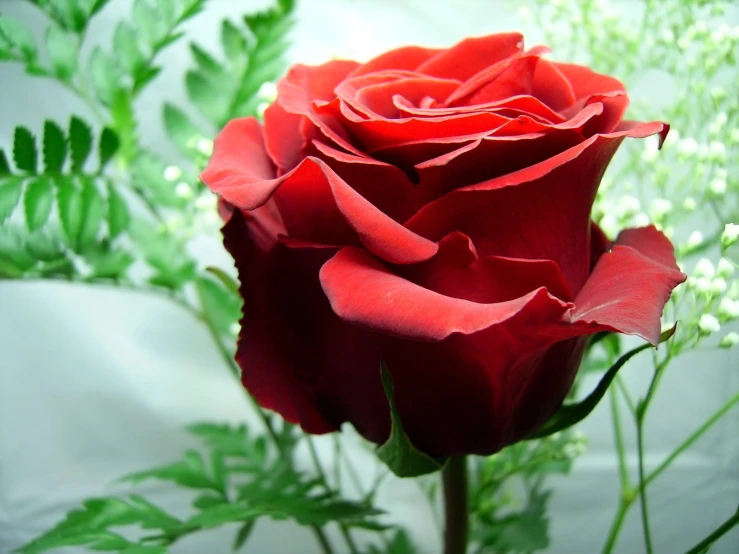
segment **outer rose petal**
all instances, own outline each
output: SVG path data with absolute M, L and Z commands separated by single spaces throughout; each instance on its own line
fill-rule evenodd
M 542 162 L 491 180 L 452 191 L 421 209 L 406 225 L 409 229 L 432 240 L 437 240 L 453 231 L 460 231 L 469 236 L 483 255 L 496 255 L 520 258 L 553 260 L 558 264 L 573 293 L 577 294 L 584 284 L 590 270 L 588 256 L 583 256 L 582 252 L 590 252 L 590 211 L 597 187 L 608 163 L 625 136 L 643 136 L 664 130 L 664 124 L 655 123 L 639 125 L 625 124 L 621 131 L 607 135 L 598 135 Z
M 310 111 L 312 103 L 317 100 L 330 100 L 334 95 L 334 88 L 343 81 L 346 76 L 360 65 L 356 62 L 344 60 L 334 60 L 318 66 L 310 66 L 299 64 L 293 66 L 278 84 L 278 101 L 287 112 L 299 114 L 304 114 Z
M 302 151 L 306 144 L 306 139 L 300 132 L 300 126 L 303 116 L 286 112 L 279 103 L 275 102 L 264 111 L 264 124 L 263 128 L 265 148 L 270 158 L 277 167 L 279 175 L 282 175 L 295 167 L 302 160 Z
M 575 103 L 576 99 L 575 93 L 573 87 L 561 71 L 552 63 L 544 59 L 540 59 L 535 71 L 532 85 L 533 89 L 533 95 L 537 98 L 541 100 L 553 109 L 559 111 Z
M 563 327 L 557 321 L 571 306 L 548 294 L 545 288 L 541 287 L 519 298 L 492 304 L 484 304 L 442 295 L 415 284 L 393 273 L 365 251 L 355 248 L 344 248 L 321 268 L 320 281 L 334 312 L 346 321 L 376 331 L 406 339 L 426 341 L 440 341 L 455 333 L 471 334 L 503 324 L 509 320 L 529 317 L 536 320 L 539 327 Z
M 523 46 L 523 36 L 519 33 L 502 33 L 483 37 L 466 39 L 449 49 L 443 50 L 418 67 L 417 71 L 428 75 L 462 80 L 466 80 L 485 68 L 521 51 Z
M 589 278 L 575 300 L 575 308 L 571 315 L 572 323 L 593 323 L 622 333 L 638 335 L 656 346 L 660 340 L 660 316 L 672 290 L 686 278 L 677 268 L 672 245 L 664 235 L 651 226 L 644 228 L 627 230 L 621 233 L 611 251 L 602 255 Z
M 386 70 L 416 70 L 418 66 L 442 51 L 438 49 L 423 48 L 416 46 L 409 46 L 387 52 L 373 59 L 362 65 L 349 74 L 349 78 Z
M 551 62 L 554 67 L 558 71 L 568 80 L 572 87 L 576 99 L 582 98 L 597 94 L 601 94 L 616 91 L 625 91 L 624 85 L 618 80 L 609 76 L 597 73 L 586 67 L 580 65 L 556 62 Z

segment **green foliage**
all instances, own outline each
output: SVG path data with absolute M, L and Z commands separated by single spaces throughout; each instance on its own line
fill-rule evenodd
M 37 47 L 33 36 L 29 29 L 22 23 L 10 17 L 0 14 L 0 60 L 17 58 L 22 60 L 29 64 L 35 61 L 37 56 Z
M 45 43 L 50 59 L 54 74 L 61 79 L 68 82 L 72 77 L 77 69 L 79 50 L 78 38 L 74 34 L 55 26 L 49 26 L 45 35 Z
M 403 428 L 394 399 L 394 385 L 389 371 L 383 363 L 381 369 L 381 375 L 384 391 L 388 399 L 391 416 L 391 431 L 390 436 L 386 442 L 380 446 L 377 452 L 378 457 L 384 462 L 393 473 L 399 477 L 414 477 L 438 471 L 443 467 L 445 460 L 438 460 L 420 451 L 413 446 Z
M 391 540 L 382 548 L 372 545 L 369 548 L 368 554 L 418 554 L 418 550 L 412 542 L 405 530 L 399 529 L 394 534 Z
M 192 504 L 194 513 L 186 518 L 177 518 L 139 496 L 131 495 L 124 499 L 111 497 L 86 500 L 81 509 L 73 510 L 54 528 L 18 550 L 24 554 L 32 554 L 63 546 L 78 545 L 94 550 L 117 550 L 128 553 L 127 547 L 151 548 L 151 552 L 167 552 L 166 546 L 191 533 L 232 523 L 243 523 L 235 535 L 234 546 L 239 547 L 245 543 L 257 518 L 291 519 L 302 525 L 325 525 L 331 522 L 340 522 L 344 525 L 372 529 L 385 529 L 374 519 L 383 512 L 366 503 L 341 500 L 336 490 L 324 490 L 323 483 L 291 468 L 284 460 L 268 454 L 264 437 L 251 437 L 245 427 L 205 423 L 191 426 L 188 430 L 202 441 L 207 450 L 205 454 L 195 450 L 187 451 L 182 460 L 126 476 L 122 480 L 135 483 L 150 479 L 172 482 L 191 490 L 197 495 Z M 130 542 L 115 530 L 133 525 L 157 532 L 145 535 L 137 542 Z

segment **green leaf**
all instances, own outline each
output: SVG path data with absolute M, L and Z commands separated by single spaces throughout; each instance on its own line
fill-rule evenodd
M 45 171 L 49 173 L 57 173 L 61 171 L 67 154 L 67 141 L 63 130 L 54 122 L 50 120 L 46 120 L 44 124 L 43 147 L 43 156 Z
M 7 157 L 3 149 L 0 149 L 0 175 L 9 174 L 10 172 L 10 168 Z
M 192 148 L 193 140 L 203 135 L 197 127 L 188 117 L 185 113 L 175 106 L 165 102 L 163 110 L 163 117 L 165 128 L 169 137 L 178 148 L 185 154 L 192 154 Z
M 239 283 L 221 269 L 213 266 L 206 267 L 206 271 L 210 273 L 220 281 L 223 286 L 235 296 L 240 296 L 240 288 Z
M 226 504 L 229 502 L 222 496 L 210 493 L 206 493 L 199 496 L 193 501 L 192 506 L 200 510 L 205 510 L 219 505 Z
M 122 250 L 93 250 L 85 253 L 86 260 L 91 266 L 93 271 L 93 275 L 98 278 L 117 278 L 123 275 L 128 268 L 132 265 L 135 259 L 130 253 Z
M 116 56 L 121 62 L 123 67 L 129 75 L 133 75 L 145 58 L 139 48 L 138 40 L 139 40 L 138 34 L 131 24 L 125 21 L 120 21 L 116 27 L 113 38 L 113 45 Z
M 243 524 L 239 529 L 234 539 L 232 547 L 232 551 L 236 552 L 237 551 L 242 548 L 250 536 L 255 524 L 255 520 L 250 520 Z
M 130 225 L 129 234 L 149 265 L 157 271 L 153 284 L 170 288 L 176 289 L 194 277 L 195 265 L 188 257 L 183 244 L 166 232 L 157 230 L 140 220 L 136 220 Z
M 76 244 L 84 216 L 83 208 L 83 204 L 81 192 L 75 183 L 67 179 L 58 179 L 56 182 L 57 194 L 57 205 L 62 228 L 68 240 L 68 243 L 74 247 Z
M 184 487 L 199 489 L 210 489 L 220 492 L 218 485 L 209 477 L 205 463 L 200 453 L 190 450 L 185 453 L 184 459 L 173 463 L 130 474 L 120 480 L 136 483 L 151 479 L 171 481 Z
M 246 57 L 248 45 L 245 37 L 242 31 L 235 26 L 230 20 L 226 19 L 222 21 L 221 30 L 221 43 L 225 54 L 227 58 L 231 63 L 242 64 Z
M 79 251 L 85 251 L 96 243 L 102 222 L 105 215 L 105 205 L 103 200 L 93 179 L 89 177 L 83 178 L 82 195 L 82 210 L 84 217 L 79 232 L 77 243 L 77 247 Z
M 27 252 L 23 244 L 26 231 L 9 225 L 4 225 L 0 230 L 0 275 L 13 278 L 21 277 L 33 267 L 36 263 L 36 259 Z
M 42 230 L 26 235 L 25 240 L 25 246 L 28 252 L 38 260 L 45 262 L 52 262 L 57 261 L 61 258 L 64 258 L 64 249 L 57 236 Z
M 35 60 L 37 55 L 37 50 L 34 38 L 31 32 L 24 24 L 17 20 L 4 15 L 0 14 L 0 35 L 11 45 L 18 50 L 23 58 L 27 62 L 31 62 Z
M 72 115 L 69 126 L 69 141 L 72 166 L 72 170 L 76 172 L 82 171 L 84 165 L 91 151 L 92 145 L 92 133 L 90 128 L 82 119 Z
M 147 153 L 141 153 L 133 162 L 131 169 L 137 188 L 144 192 L 146 196 L 152 198 L 156 204 L 168 207 L 181 208 L 188 202 L 176 194 L 174 183 L 165 179 L 164 174 L 166 167 L 164 163 L 158 158 Z
M 203 313 L 214 329 L 225 335 L 229 334 L 232 327 L 240 318 L 242 302 L 241 298 L 222 286 L 220 282 L 205 276 L 198 276 L 195 280 L 196 289 Z
M 391 415 L 391 433 L 388 439 L 377 451 L 378 456 L 397 477 L 414 477 L 437 471 L 443 467 L 445 460 L 438 460 L 416 449 L 411 443 L 403 428 L 394 400 L 394 387 L 391 375 L 383 361 L 381 369 L 381 377 L 384 390 L 388 399 Z
M 24 197 L 24 206 L 27 228 L 32 232 L 43 226 L 46 222 L 50 214 L 54 198 L 54 193 L 51 181 L 48 177 L 40 176 L 32 180 L 27 187 Z
M 15 128 L 14 135 L 13 157 L 15 164 L 18 169 L 32 173 L 35 173 L 37 169 L 37 151 L 34 136 L 26 127 L 19 126 Z
M 123 89 L 118 89 L 114 94 L 111 106 L 111 112 L 113 127 L 120 141 L 120 145 L 118 154 L 127 162 L 133 159 L 137 150 L 136 145 L 135 127 L 136 123 L 133 112 L 132 99 L 130 92 Z
M 68 81 L 74 74 L 77 67 L 79 52 L 79 48 L 77 36 L 72 33 L 63 30 L 55 26 L 50 26 L 47 30 L 45 37 L 46 46 L 54 73 L 63 80 Z
M 115 93 L 120 87 L 120 73 L 116 59 L 109 54 L 103 51 L 100 47 L 95 47 L 90 58 L 89 67 L 90 76 L 98 99 L 104 104 L 108 106 L 112 104 Z
M 104 168 L 112 158 L 118 150 L 120 146 L 120 142 L 117 134 L 110 127 L 105 127 L 102 131 L 99 142 L 99 148 L 100 170 Z
M 253 520 L 261 516 L 266 515 L 267 511 L 265 508 L 254 508 L 245 503 L 229 503 L 213 506 L 190 518 L 185 523 L 185 527 L 200 527 L 205 529 L 217 527 L 229 523 Z
M 166 32 L 166 26 L 161 16 L 148 0 L 135 0 L 133 8 L 133 19 L 136 27 L 139 31 L 145 43 L 151 51 L 156 43 L 161 39 Z
M 201 440 L 210 449 L 221 453 L 226 456 L 249 459 L 255 462 L 259 467 L 263 467 L 266 462 L 266 452 L 263 437 L 257 437 L 254 441 L 250 440 L 247 428 L 243 425 L 233 426 L 225 424 L 200 423 L 189 426 L 187 430 Z
M 130 223 L 130 215 L 127 205 L 112 183 L 108 183 L 108 210 L 107 217 L 109 237 L 114 238 L 127 229 Z
M 91 16 L 96 14 L 105 7 L 105 5 L 111 0 L 95 0 L 92 8 L 90 12 Z
M 417 554 L 418 550 L 411 541 L 407 533 L 403 530 L 399 528 L 387 545 L 381 549 L 375 546 L 370 546 L 369 554 Z
M 7 178 L 0 179 L 0 225 L 11 215 L 17 205 L 21 195 L 23 180 L 22 178 L 14 177 L 9 177 Z
M 205 78 L 215 82 L 216 83 L 224 78 L 225 74 L 225 69 L 218 60 L 217 60 L 200 46 L 195 43 L 190 43 L 190 49 L 194 59 L 201 73 Z
M 187 93 L 189 98 L 199 111 L 210 121 L 214 123 L 218 122 L 223 118 L 226 107 L 224 104 L 219 88 L 199 71 L 190 70 L 186 74 L 185 82 Z
M 620 369 L 635 355 L 651 347 L 651 344 L 647 343 L 628 352 L 619 358 L 617 362 L 607 371 L 591 394 L 580 402 L 572 404 L 563 404 L 555 414 L 534 434 L 530 438 L 542 438 L 577 424 L 590 414 L 601 400 Z M 666 342 L 676 331 L 677 324 L 671 328 L 663 332 L 658 343 Z
M 484 545 L 491 548 L 496 552 L 534 552 L 548 548 L 550 542 L 548 534 L 548 520 L 546 516 L 546 508 L 551 492 L 540 492 L 536 490 L 532 492 L 528 506 L 522 511 L 513 513 L 486 523 L 475 538 Z

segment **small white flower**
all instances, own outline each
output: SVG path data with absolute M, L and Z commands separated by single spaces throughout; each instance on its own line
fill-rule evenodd
M 705 277 L 699 277 L 691 276 L 687 278 L 686 285 L 690 288 L 695 290 L 698 294 L 705 295 L 711 295 L 711 280 Z
M 693 211 L 697 208 L 697 204 L 694 198 L 690 197 L 686 197 L 683 202 L 682 207 L 687 211 Z
M 681 137 L 680 132 L 676 129 L 674 130 L 670 130 L 663 144 L 663 147 L 671 147 L 680 143 Z
M 168 230 L 172 232 L 176 231 L 182 227 L 184 223 L 183 218 L 178 214 L 170 216 L 166 220 L 165 225 Z
M 660 220 L 664 218 L 672 209 L 672 203 L 668 200 L 661 198 L 655 198 L 652 202 L 650 206 L 650 213 L 653 219 Z
M 523 6 L 519 8 L 518 13 L 520 19 L 525 21 L 529 19 L 531 15 L 531 12 L 529 8 L 525 6 Z
M 715 269 L 712 263 L 709 259 L 705 258 L 701 258 L 697 263 L 693 271 L 693 275 L 696 277 L 704 277 L 708 279 L 712 279 L 715 275 Z
M 731 246 L 736 243 L 739 238 L 739 224 L 727 223 L 721 236 L 721 244 L 723 248 L 727 248 Z
M 641 212 L 636 214 L 633 221 L 635 226 L 640 227 L 647 227 L 650 223 L 650 218 L 645 213 Z
M 726 180 L 720 178 L 716 178 L 711 181 L 709 186 L 710 190 L 715 194 L 719 196 L 723 195 L 726 191 L 727 187 L 727 183 Z
M 609 236 L 616 236 L 619 230 L 619 226 L 618 222 L 612 214 L 608 213 L 601 220 L 599 224 L 604 233 Z
M 234 323 L 230 325 L 229 330 L 231 334 L 235 336 L 239 334 L 241 327 L 238 323 Z
M 196 143 L 196 149 L 202 154 L 206 156 L 212 155 L 213 151 L 213 141 L 209 139 L 205 138 L 199 138 Z
M 732 331 L 725 335 L 719 342 L 719 346 L 723 348 L 729 348 L 738 344 L 739 344 L 739 333 Z
M 164 178 L 168 181 L 173 182 L 180 178 L 182 174 L 181 168 L 174 166 L 167 166 L 163 173 Z
M 277 98 L 278 93 L 276 84 L 273 82 L 264 82 L 260 87 L 257 94 L 261 98 L 268 102 L 274 102 Z
M 725 258 L 721 258 L 718 263 L 716 269 L 716 276 L 727 279 L 733 276 L 735 269 L 733 264 Z
M 667 28 L 663 28 L 661 35 L 661 38 L 665 43 L 672 44 L 674 40 L 674 34 L 671 29 Z
M 642 154 L 642 159 L 645 161 L 650 162 L 656 159 L 658 155 L 659 149 L 658 150 L 659 139 L 653 136 L 648 138 L 644 142 L 644 150 Z
M 703 234 L 699 231 L 693 231 L 686 241 L 686 246 L 690 249 L 694 248 L 698 246 L 703 242 L 704 238 Z
M 703 314 L 700 318 L 698 325 L 701 334 L 709 335 L 720 330 L 720 324 L 716 317 L 711 314 Z
M 187 199 L 191 198 L 193 195 L 192 189 L 188 183 L 184 182 L 179 182 L 175 188 L 175 195 L 180 198 Z
M 717 86 L 712 89 L 710 93 L 713 99 L 718 102 L 722 100 L 727 97 L 727 92 L 725 88 L 721 86 Z
M 640 206 L 639 200 L 633 196 L 629 195 L 625 195 L 618 200 L 617 208 L 623 217 L 627 217 L 635 213 L 639 210 Z
M 711 141 L 709 145 L 709 154 L 712 159 L 720 161 L 726 159 L 726 147 L 722 142 L 718 141 Z
M 721 277 L 715 277 L 711 282 L 710 292 L 717 296 L 726 291 L 728 285 L 725 279 Z
M 699 151 L 699 146 L 696 140 L 691 137 L 679 140 L 677 147 L 679 153 L 686 155 L 690 155 L 694 154 Z
M 216 196 L 210 193 L 206 193 L 198 197 L 195 201 L 195 207 L 201 210 L 208 212 L 214 210 L 217 204 L 217 200 Z
M 724 320 L 730 320 L 735 319 L 739 317 L 739 301 L 726 297 L 724 297 L 719 304 L 717 311 L 717 314 Z

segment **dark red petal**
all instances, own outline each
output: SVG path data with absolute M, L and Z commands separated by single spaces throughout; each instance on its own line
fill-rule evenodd
M 294 168 L 302 158 L 302 150 L 306 144 L 306 140 L 300 131 L 300 126 L 303 116 L 286 112 L 279 103 L 275 102 L 266 109 L 264 115 L 264 138 L 265 148 L 271 159 L 278 168 L 281 175 Z
M 510 60 L 500 72 L 483 80 L 476 82 L 474 89 L 467 92 L 463 95 L 458 91 L 454 96 L 454 100 L 448 100 L 457 104 L 474 105 L 493 102 L 520 95 L 531 95 L 534 72 L 539 60 L 538 56 L 521 56 Z M 469 83 L 465 83 L 464 88 L 469 89 Z
M 287 112 L 291 113 L 304 114 L 309 111 L 313 102 L 319 100 L 327 101 L 335 97 L 334 88 L 345 79 L 348 74 L 359 66 L 358 62 L 343 60 L 334 60 L 318 66 L 310 66 L 299 64 L 293 65 L 284 78 L 278 82 L 278 101 Z
M 441 51 L 418 67 L 417 71 L 428 75 L 461 80 L 466 80 L 482 70 L 522 51 L 523 43 L 523 36 L 519 33 L 502 33 L 483 37 L 466 39 L 451 48 Z
M 455 232 L 443 238 L 439 243 L 439 250 L 435 256 L 424 262 L 393 268 L 397 274 L 422 287 L 446 296 L 487 304 L 503 302 L 519 298 L 544 286 L 550 294 L 564 301 L 569 301 L 572 297 L 557 265 L 549 260 L 530 260 L 491 256 L 479 259 L 472 243 L 469 238 L 461 233 Z
M 439 249 L 436 244 L 413 233 L 374 206 L 346 183 L 324 162 L 315 158 L 307 158 L 294 170 L 284 177 L 274 197 L 290 237 L 324 244 L 339 245 L 356 244 L 357 239 L 373 253 L 389 262 L 403 264 L 426 260 Z
M 352 77 L 388 70 L 416 70 L 418 66 L 433 56 L 442 51 L 438 49 L 433 49 L 414 46 L 409 46 L 387 52 L 363 64 L 348 75 Z
M 201 176 L 202 181 L 214 192 L 219 194 L 230 203 L 241 209 L 252 209 L 265 203 L 279 184 L 274 166 L 266 151 L 260 125 L 254 117 L 231 120 L 221 131 L 215 139 L 213 155 Z
M 561 71 L 552 63 L 547 60 L 541 59 L 537 65 L 534 73 L 532 87 L 534 96 L 556 111 L 560 111 L 570 106 L 575 103 L 577 99 L 573 87 Z
M 612 77 L 597 73 L 586 67 L 580 65 L 555 62 L 551 62 L 552 66 L 564 76 L 570 84 L 574 93 L 576 100 L 593 95 L 616 91 L 625 91 L 624 85 L 618 80 Z
M 678 269 L 675 261 L 673 248 L 669 240 L 652 226 L 644 228 L 627 230 L 620 235 L 611 251 L 603 254 L 575 301 L 575 309 L 571 315 L 573 323 L 596 324 L 622 333 L 638 335 L 655 345 L 660 341 L 660 316 L 672 290 L 686 278 Z
M 590 269 L 590 211 L 597 187 L 611 157 L 625 136 L 643 136 L 661 131 L 665 127 L 657 122 L 638 125 L 625 124 L 619 132 L 606 135 L 598 135 L 546 160 L 491 180 L 452 191 L 421 209 L 405 226 L 423 236 L 436 241 L 453 231 L 460 231 L 469 236 L 483 255 L 498 255 L 519 258 L 552 260 L 558 264 L 573 294 L 577 294 L 584 284 Z
M 334 312 L 345 321 L 379 332 L 411 340 L 440 341 L 455 333 L 470 334 L 499 325 L 524 313 L 534 315 L 543 326 L 548 322 L 553 326 L 562 327 L 557 322 L 570 306 L 548 294 L 543 287 L 514 300 L 491 304 L 483 304 L 445 296 L 417 285 L 395 274 L 364 250 L 350 247 L 342 250 L 321 268 L 320 275 L 321 284 Z

